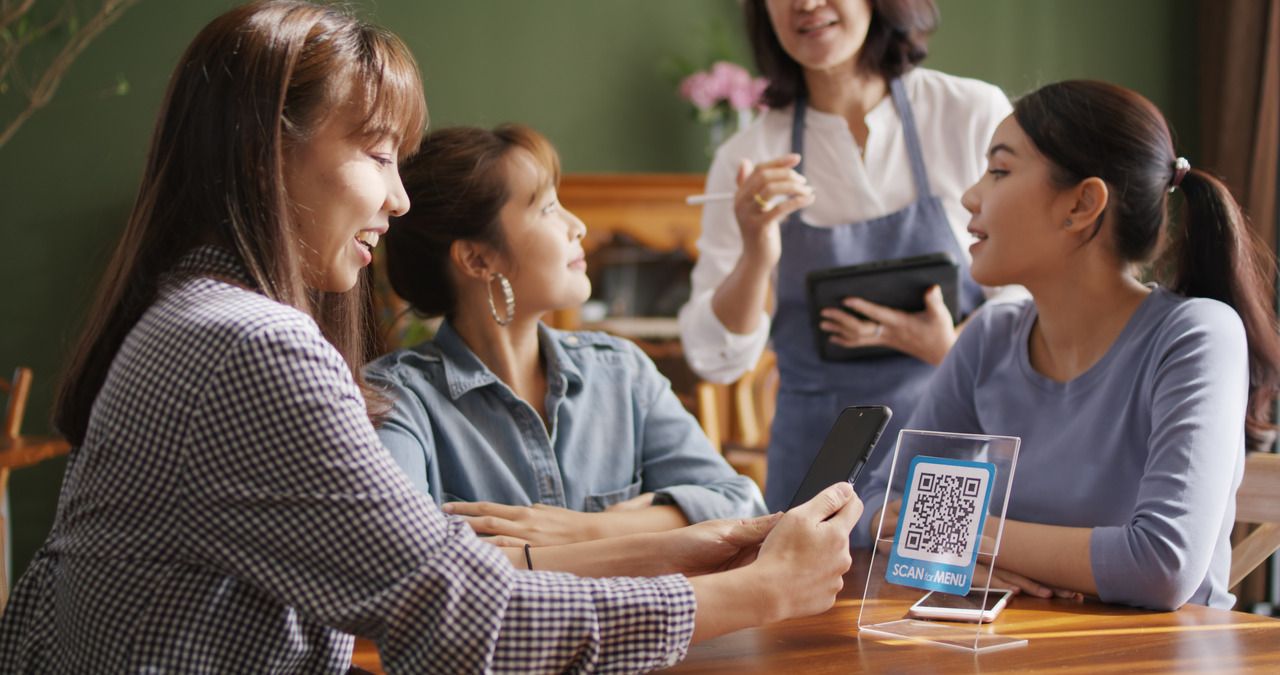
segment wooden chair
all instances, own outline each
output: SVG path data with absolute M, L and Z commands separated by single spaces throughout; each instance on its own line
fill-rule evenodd
M 778 382 L 776 355 L 770 350 L 766 350 L 754 368 L 728 387 L 702 382 L 698 383 L 696 413 L 703 428 L 714 445 L 720 448 L 727 461 L 740 473 L 751 477 L 763 491 L 766 478 L 766 451 L 769 439 L 769 431 L 775 411 Z
M 1252 571 L 1280 548 L 1280 454 L 1258 452 L 1248 454 L 1242 481 L 1237 493 L 1236 510 L 1236 523 L 1257 524 L 1251 533 L 1233 547 L 1228 588 L 1234 588 Z
M 6 499 L 10 470 L 31 466 L 48 459 L 65 455 L 70 451 L 70 445 L 65 439 L 57 436 L 25 436 L 21 434 L 21 426 L 33 377 L 31 369 L 19 367 L 11 380 L 0 379 L 0 390 L 8 393 L 3 423 L 0 427 L 0 504 Z M 9 590 L 8 569 L 7 517 L 0 512 L 0 612 L 7 602 Z
M 32 380 L 32 371 L 28 368 L 18 367 L 11 380 L 0 379 L 0 390 L 8 394 L 2 426 L 0 426 L 0 437 L 7 441 L 16 441 L 19 437 L 23 418 Z M 7 506 L 0 513 L 0 611 L 7 603 L 9 592 L 8 565 Z M 5 504 L 10 467 L 0 465 L 0 504 Z

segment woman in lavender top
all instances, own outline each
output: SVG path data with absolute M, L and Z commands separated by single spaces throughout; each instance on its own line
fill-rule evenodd
M 908 424 L 908 428 L 1021 436 L 1023 440 L 998 559 L 1000 582 L 1041 595 L 1095 594 L 1105 601 L 1169 610 L 1191 602 L 1229 608 L 1230 533 L 1245 449 L 1266 443 L 1272 434 L 1269 412 L 1276 388 L 1280 345 L 1269 297 L 1275 262 L 1258 243 L 1225 185 L 1176 156 L 1167 125 L 1153 104 L 1132 91 L 1099 82 L 1073 81 L 1049 85 L 1016 102 L 1014 113 L 998 127 L 988 151 L 989 171 L 964 197 L 978 242 L 972 246 L 974 279 L 985 285 L 1022 284 L 1033 300 L 988 307 L 962 334 Z M 864 496 L 873 506 L 882 503 L 888 466 L 869 480 Z M 1160 252 L 1154 283 L 1140 283 L 1133 267 Z M 1182 216 L 1159 252 L 1171 206 L 1181 206 Z M 874 515 L 860 524 L 856 535 L 866 544 L 878 520 Z

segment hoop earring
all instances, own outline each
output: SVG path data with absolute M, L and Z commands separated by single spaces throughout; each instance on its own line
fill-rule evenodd
M 507 326 L 514 319 L 515 303 L 513 290 L 508 279 L 500 273 L 492 273 L 486 286 L 488 298 L 488 302 L 492 317 L 499 326 Z M 505 318 L 499 316 L 494 298 L 493 285 L 494 280 L 498 281 L 501 287 L 505 302 Z

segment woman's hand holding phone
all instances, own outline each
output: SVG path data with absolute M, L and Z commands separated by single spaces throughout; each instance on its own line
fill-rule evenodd
M 843 587 L 843 576 L 852 564 L 848 540 L 850 532 L 862 513 L 862 504 L 849 483 L 841 482 L 827 488 L 807 502 L 786 512 L 762 544 L 756 561 L 749 567 L 757 576 L 758 584 L 751 588 L 766 589 L 773 598 L 776 613 L 770 616 L 773 621 L 825 612 L 833 605 L 837 594 Z
M 862 512 L 862 505 L 849 484 L 842 482 L 824 490 L 808 502 L 781 515 L 763 541 L 754 562 L 719 574 L 709 574 L 690 578 L 697 600 L 693 640 L 699 641 L 739 629 L 823 612 L 831 607 L 843 585 L 843 575 L 852 564 L 848 541 L 849 534 Z
M 663 573 L 679 573 L 689 577 L 739 568 L 756 560 L 760 546 L 782 517 L 781 512 L 769 515 L 746 519 L 729 519 L 705 521 L 689 526 L 651 535 L 655 541 L 654 550 L 661 559 L 669 562 L 670 568 Z

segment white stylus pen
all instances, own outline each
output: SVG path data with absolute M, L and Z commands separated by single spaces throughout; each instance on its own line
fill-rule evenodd
M 686 204 L 691 205 L 700 205 L 712 202 L 727 201 L 732 201 L 735 195 L 733 192 L 719 192 L 715 193 L 711 193 L 690 195 L 686 197 Z
M 731 201 L 735 198 L 735 193 L 729 192 L 711 193 L 691 195 L 686 197 L 686 203 L 690 205 L 701 205 L 712 202 Z M 781 202 L 786 201 L 787 197 L 783 195 L 776 195 L 768 201 L 766 205 L 762 205 L 762 208 L 771 209 Z

